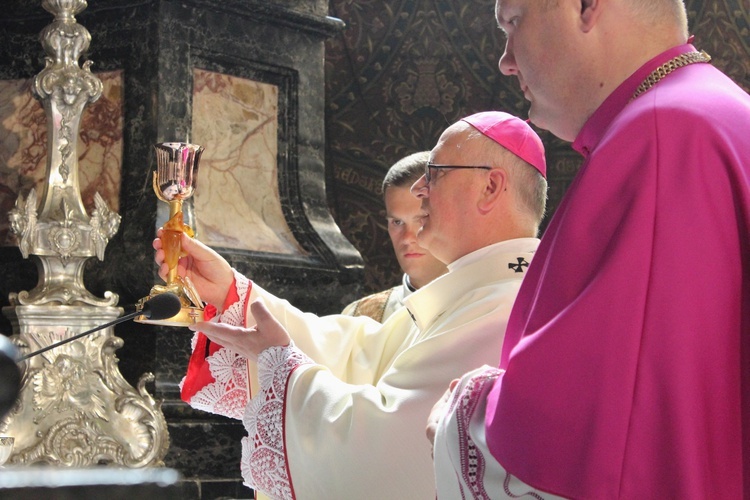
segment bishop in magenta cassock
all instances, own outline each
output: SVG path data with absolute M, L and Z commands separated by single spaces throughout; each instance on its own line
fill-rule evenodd
M 437 426 L 434 449 L 439 498 L 504 498 L 529 492 L 537 498 L 741 498 L 750 495 L 750 151 L 750 97 L 688 42 L 652 54 L 623 79 L 583 121 L 572 145 L 584 158 L 583 164 L 550 223 L 512 311 L 499 368 L 478 369 L 462 378 Z M 528 83 L 531 62 L 520 41 L 539 17 L 553 15 L 558 7 L 545 11 L 524 1 L 520 21 L 509 22 L 519 3 L 498 1 L 499 24 L 508 31 L 508 44 L 500 68 Z M 629 28 L 633 33 L 614 31 L 595 39 L 611 45 L 630 42 L 641 33 L 628 25 L 630 18 L 601 12 L 603 2 L 585 2 L 578 24 L 596 35 L 596 24 Z M 536 106 L 532 87 L 531 119 L 547 119 Z

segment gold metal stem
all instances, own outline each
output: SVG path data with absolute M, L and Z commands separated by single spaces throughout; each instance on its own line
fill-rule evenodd
M 170 220 L 178 213 L 182 211 L 183 200 L 177 197 L 169 201 L 169 218 Z M 177 267 L 173 268 L 175 269 L 170 269 L 167 278 L 167 285 L 170 285 L 177 281 L 178 275 L 177 271 Z
M 178 198 L 176 198 L 170 201 L 169 202 L 169 217 L 170 219 L 175 216 L 178 212 L 182 211 L 182 203 L 183 205 L 182 199 Z
M 178 274 L 177 273 L 177 268 L 173 268 L 175 269 L 170 269 L 167 276 L 167 285 L 170 285 L 177 281 Z

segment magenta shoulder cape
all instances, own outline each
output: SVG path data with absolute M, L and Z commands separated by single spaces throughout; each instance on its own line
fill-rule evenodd
M 530 485 L 557 495 L 580 498 L 739 498 L 750 495 L 750 251 L 750 96 L 710 64 L 697 63 L 676 70 L 634 101 L 628 100 L 639 83 L 656 67 L 693 46 L 687 45 L 671 49 L 648 63 L 616 90 L 588 121 L 573 145 L 586 159 L 549 226 L 523 284 L 510 319 L 500 365 L 507 372 L 497 380 L 488 398 L 486 427 L 489 450 L 506 470 Z

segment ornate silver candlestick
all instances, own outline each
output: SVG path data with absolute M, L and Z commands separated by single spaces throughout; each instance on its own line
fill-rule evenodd
M 99 194 L 94 195 L 95 207 L 90 217 L 83 206 L 78 179 L 77 141 L 82 112 L 87 104 L 96 101 L 102 93 L 102 83 L 89 69 L 89 60 L 79 67 L 78 59 L 89 48 L 90 34 L 74 17 L 87 6 L 86 0 L 42 0 L 42 6 L 56 17 L 42 32 L 41 41 L 47 54 L 46 66 L 34 80 L 34 91 L 46 111 L 48 126 L 47 180 L 40 198 L 33 189 L 25 199 L 20 195 L 10 215 L 12 228 L 24 258 L 31 257 L 37 264 L 39 283 L 33 290 L 10 294 L 11 306 L 3 309 L 13 325 L 12 341 L 23 355 L 113 320 L 122 314 L 116 294 L 106 291 L 102 299 L 89 292 L 83 282 L 84 263 L 93 256 L 103 261 L 107 242 L 119 229 L 120 215 L 111 210 Z M 131 467 L 161 465 L 169 445 L 167 426 L 159 405 L 148 393 L 144 386 L 155 378 L 149 372 L 141 377 L 135 390 L 120 374 L 114 352 L 124 344 L 109 327 L 25 361 L 21 391 L 15 405 L 0 423 L 0 433 L 14 437 L 14 446 L 10 459 L 11 464 L 44 464 L 74 467 L 108 464 Z

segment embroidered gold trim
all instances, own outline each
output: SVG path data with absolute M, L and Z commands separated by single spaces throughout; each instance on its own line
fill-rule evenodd
M 654 70 L 646 78 L 638 87 L 631 98 L 631 101 L 647 91 L 655 85 L 662 79 L 675 70 L 688 65 L 701 62 L 707 63 L 711 61 L 711 56 L 704 51 L 694 51 L 682 54 L 668 61 Z

